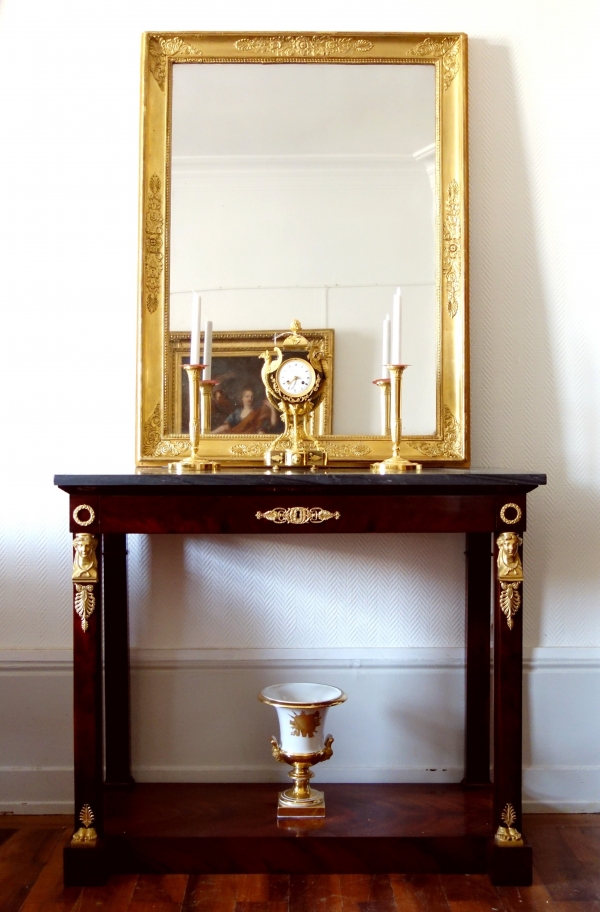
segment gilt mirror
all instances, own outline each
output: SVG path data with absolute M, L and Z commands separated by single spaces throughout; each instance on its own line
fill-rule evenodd
M 402 361 L 408 364 L 402 388 L 403 456 L 427 464 L 466 466 L 469 460 L 467 326 L 466 36 L 462 35 L 391 34 L 261 35 L 217 33 L 164 33 L 144 35 L 141 218 L 138 465 L 160 465 L 187 453 L 189 408 L 183 366 L 189 360 L 192 295 L 200 296 L 202 319 L 213 323 L 213 372 L 223 404 L 215 398 L 212 431 L 203 441 L 206 456 L 223 463 L 260 464 L 272 429 L 251 424 L 226 425 L 226 412 L 260 397 L 260 351 L 297 318 L 305 332 L 325 339 L 332 366 L 327 399 L 314 422 L 331 463 L 366 463 L 389 456 L 391 440 L 382 433 L 380 389 L 372 382 L 382 376 L 382 328 L 398 286 L 402 292 Z

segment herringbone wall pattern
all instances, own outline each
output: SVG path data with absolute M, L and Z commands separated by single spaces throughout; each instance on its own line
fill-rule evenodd
M 600 359 L 598 355 L 598 214 L 600 170 L 594 165 L 600 132 L 595 56 L 586 49 L 597 45 L 597 3 L 581 0 L 566 9 L 560 1 L 487 3 L 459 0 L 449 7 L 434 0 L 397 4 L 318 4 L 309 0 L 286 7 L 287 27 L 332 30 L 464 30 L 470 35 L 471 369 L 473 465 L 548 471 L 549 487 L 532 495 L 526 546 L 525 618 L 529 646 L 600 646 L 598 523 L 600 508 Z M 1 144 L 2 170 L 11 177 L 2 238 L 4 321 L 0 342 L 5 381 L 0 386 L 4 430 L 0 542 L 0 645 L 7 648 L 66 646 L 70 643 L 69 558 L 66 497 L 51 490 L 51 471 L 130 471 L 133 451 L 137 221 L 138 34 L 149 28 L 175 28 L 173 13 L 154 1 L 123 6 L 109 0 L 89 22 L 72 0 L 51 6 L 27 0 L 6 4 L 1 61 L 4 84 L 14 87 L 2 96 L 1 121 L 10 124 L 13 141 Z M 462 636 L 462 571 L 459 540 L 373 536 L 364 538 L 277 538 L 140 542 L 133 545 L 133 625 L 136 641 L 148 646 L 226 644 L 305 645 L 308 637 L 328 644 L 455 645 Z M 274 4 L 257 3 L 242 14 L 205 12 L 200 26 L 196 3 L 176 2 L 178 27 L 270 29 L 284 15 Z M 43 377 L 24 369 L 24 345 L 44 359 Z M 45 63 L 24 73 L 19 64 L 24 33 L 30 59 Z M 67 44 L 77 56 L 77 80 L 72 57 L 46 51 Z M 44 168 L 39 167 L 40 134 L 44 134 Z M 32 288 L 34 266 L 44 290 Z M 99 122 L 110 146 L 98 141 Z M 42 80 L 52 104 L 39 95 Z M 100 64 L 111 47 L 109 70 Z
M 236 648 L 359 647 L 462 645 L 464 620 L 461 566 L 463 543 L 460 536 L 401 535 L 339 536 L 304 535 L 292 541 L 274 535 L 207 538 L 168 536 L 131 540 L 133 640 L 140 647 Z

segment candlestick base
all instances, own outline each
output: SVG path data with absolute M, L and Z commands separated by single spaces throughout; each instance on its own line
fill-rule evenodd
M 198 458 L 189 457 L 179 462 L 173 462 L 168 464 L 168 469 L 171 474 L 181 474 L 207 472 L 215 472 L 219 470 L 219 463 L 206 461 Z
M 377 474 L 394 474 L 406 472 L 413 472 L 420 473 L 422 470 L 422 465 L 402 458 L 398 456 L 391 456 L 393 457 L 379 463 L 373 463 L 371 466 L 371 472 Z

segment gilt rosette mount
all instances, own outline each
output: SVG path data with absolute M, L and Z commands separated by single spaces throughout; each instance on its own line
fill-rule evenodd
M 264 361 L 261 374 L 268 400 L 281 414 L 285 429 L 271 444 L 265 454 L 265 464 L 274 467 L 285 466 L 291 468 L 315 468 L 327 465 L 327 452 L 315 437 L 308 432 L 308 422 L 310 417 L 323 398 L 327 387 L 329 367 L 324 340 L 316 339 L 309 342 L 301 333 L 301 323 L 295 319 L 291 325 L 291 329 L 280 345 L 274 344 L 274 348 L 266 350 L 260 356 Z
M 259 695 L 259 700 L 276 708 L 280 730 L 280 743 L 275 737 L 271 738 L 272 753 L 276 760 L 287 763 L 293 767 L 288 776 L 294 781 L 293 787 L 279 794 L 277 818 L 296 818 L 300 817 L 325 818 L 325 800 L 323 792 L 310 788 L 310 780 L 315 776 L 310 767 L 331 758 L 333 737 L 324 735 L 326 715 L 330 707 L 343 703 L 348 697 L 338 688 L 330 685 L 311 683 L 290 683 L 268 686 Z

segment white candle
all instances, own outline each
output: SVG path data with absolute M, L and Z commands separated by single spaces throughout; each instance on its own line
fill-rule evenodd
M 391 339 L 391 363 L 397 365 L 402 363 L 401 357 L 402 355 L 401 349 L 402 315 L 402 296 L 399 286 L 396 290 L 393 301 L 393 305 Z
M 203 363 L 206 365 L 203 374 L 203 380 L 212 380 L 211 372 L 212 368 L 212 339 L 213 325 L 212 321 L 205 321 L 204 340 L 204 346 Z
M 191 326 L 190 363 L 190 364 L 195 365 L 200 363 L 200 337 L 201 315 L 201 300 L 200 295 L 196 292 L 192 292 Z
M 388 313 L 383 322 L 383 335 L 382 358 L 383 371 L 382 378 L 389 378 L 389 372 L 387 365 L 391 363 L 391 321 Z

